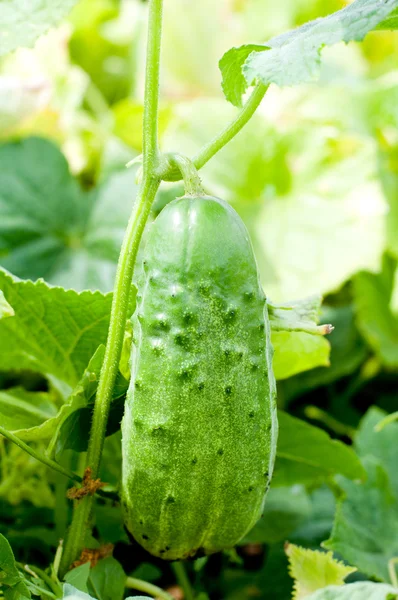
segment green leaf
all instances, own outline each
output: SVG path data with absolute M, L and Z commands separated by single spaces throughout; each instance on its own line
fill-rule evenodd
M 111 300 L 111 295 L 105 296 L 98 292 L 87 291 L 79 293 L 49 286 L 42 281 L 35 282 L 18 280 L 5 271 L 0 270 L 0 285 L 5 297 L 15 310 L 15 316 L 0 321 L 0 369 L 5 371 L 26 369 L 41 373 L 53 380 L 59 380 L 67 387 L 72 387 L 77 384 L 89 360 L 101 343 L 105 343 L 108 331 Z
M 388 18 L 379 23 L 375 29 L 378 30 L 394 30 L 398 29 L 398 8 L 397 8 L 390 14 Z
M 0 390 L 0 419 L 2 426 L 18 435 L 21 439 L 25 439 L 24 434 L 25 430 L 39 428 L 43 423 L 56 416 L 58 411 L 51 398 L 50 394 L 42 392 L 29 392 L 22 388 L 17 387 L 4 390 Z M 34 439 L 40 439 L 40 434 Z
M 88 584 L 89 591 L 99 600 L 122 600 L 124 593 L 126 577 L 122 567 L 118 561 L 112 557 L 107 557 L 100 561 L 91 569 Z
M 249 44 L 237 48 L 233 48 L 226 52 L 220 61 L 219 66 L 223 77 L 222 82 L 222 87 L 227 100 L 237 107 L 242 107 L 242 97 L 246 91 L 247 87 L 247 82 L 242 70 L 244 64 L 252 52 L 264 50 L 264 46 L 253 44 Z
M 49 447 L 54 453 L 57 460 L 63 451 L 70 449 L 80 452 L 86 451 L 88 447 L 89 434 L 97 389 L 105 353 L 105 346 L 101 345 L 91 359 L 80 381 L 54 420 L 53 435 Z M 107 425 L 106 436 L 111 435 L 119 429 L 124 409 L 124 400 L 129 384 L 119 372 L 112 393 L 112 403 Z
M 268 309 L 271 325 L 273 331 L 303 332 L 315 335 L 327 335 L 333 331 L 333 325 L 318 325 L 320 318 L 320 313 L 322 301 L 322 296 L 317 295 L 301 300 L 281 305 L 267 301 Z
M 344 494 L 338 505 L 331 537 L 323 546 L 338 553 L 346 560 L 357 567 L 362 572 L 383 581 L 389 581 L 388 562 L 398 555 L 398 505 L 391 489 L 388 476 L 382 465 L 374 459 L 367 458 L 363 460 L 367 473 L 367 480 L 362 483 L 356 483 L 342 477 L 337 480 Z
M 311 509 L 309 518 L 298 527 L 291 538 L 294 541 L 306 546 L 316 547 L 329 536 L 332 528 L 334 517 L 336 504 L 334 495 L 328 485 L 324 485 L 314 490 L 310 496 Z
M 309 390 L 324 386 L 352 373 L 358 369 L 367 356 L 367 349 L 355 325 L 353 307 L 348 306 L 334 308 L 324 307 L 324 320 L 332 323 L 336 327 L 328 339 L 331 347 L 330 360 L 330 366 L 318 368 L 306 373 L 301 374 L 283 383 L 283 395 L 289 401 Z
M 255 50 L 250 53 L 242 65 L 244 55 L 250 46 L 230 50 L 221 60 L 223 79 L 223 86 L 227 99 L 232 100 L 236 103 L 236 99 L 242 96 L 242 92 L 256 81 L 261 81 L 266 85 L 272 83 L 282 86 L 295 85 L 316 80 L 320 74 L 321 50 L 326 46 L 330 46 L 341 42 L 360 41 L 397 7 L 398 0 L 356 0 L 343 9 L 326 17 L 314 20 L 294 30 L 273 38 L 264 44 L 262 51 Z M 244 86 L 241 72 L 246 80 L 246 86 Z
M 310 369 L 321 366 L 329 366 L 330 343 L 321 337 L 332 332 L 334 328 L 330 325 L 318 325 L 322 297 L 318 295 L 303 300 L 282 305 L 277 305 L 268 301 L 268 311 L 271 323 L 272 341 L 275 352 L 273 366 L 276 378 L 280 380 Z
M 358 582 L 342 586 L 331 586 L 317 592 L 308 597 L 307 600 L 395 600 L 398 591 L 389 585 L 366 582 Z
M 89 561 L 73 569 L 66 573 L 65 578 L 65 582 L 76 588 L 80 591 L 85 593 L 88 592 L 87 582 L 90 572 L 91 565 Z
M 267 543 L 272 544 L 281 541 L 285 541 L 292 532 L 309 517 L 311 505 L 307 494 L 305 490 L 302 486 L 271 488 L 266 500 L 263 516 L 241 542 L 241 544 L 254 543 Z
M 31 594 L 19 572 L 16 565 L 14 556 L 10 545 L 5 537 L 0 533 L 0 587 L 6 586 L 13 591 L 13 595 L 7 596 L 10 598 L 31 598 Z
M 277 450 L 277 459 L 275 468 L 274 485 L 292 485 L 296 483 L 305 483 L 320 482 L 338 473 L 353 479 L 359 479 L 365 476 L 364 470 L 358 458 L 352 449 L 341 442 L 331 439 L 326 432 L 292 416 L 282 411 L 278 411 L 279 429 L 279 438 Z
M 382 272 L 378 274 L 367 272 L 361 272 L 356 275 L 353 288 L 356 311 L 357 324 L 360 331 L 370 346 L 383 363 L 389 368 L 394 368 L 398 366 L 398 319 L 391 310 L 391 303 L 397 262 L 386 254 L 384 258 Z
M 0 56 L 8 53 L 21 46 L 33 46 L 37 38 L 43 34 L 49 29 L 64 19 L 72 8 L 77 2 L 77 0 L 30 0 L 29 7 L 26 4 L 25 0 L 9 0 L 0 3 Z
M 95 503 L 94 511 L 95 513 L 95 525 L 101 539 L 105 543 L 111 543 L 115 544 L 119 542 L 129 543 L 128 537 L 124 528 L 123 515 L 118 504 L 115 505 Z M 101 480 L 107 482 L 107 486 L 112 485 L 115 489 L 119 484 L 120 477 L 115 481 L 111 481 L 110 477 L 104 478 L 101 470 Z M 117 465 L 121 465 L 121 459 L 113 454 L 111 457 L 108 453 L 108 459 L 114 461 L 120 461 Z M 151 581 L 151 577 L 145 577 L 146 581 Z M 104 469 L 104 460 L 102 463 L 102 469 Z M 105 468 L 109 465 L 109 461 Z
M 371 407 L 361 421 L 355 440 L 355 447 L 359 456 L 364 458 L 368 456 L 374 457 L 382 464 L 388 475 L 398 502 L 398 448 L 397 444 L 398 436 L 398 423 L 392 422 L 379 431 L 376 426 L 385 418 L 387 413 L 376 407 Z
M 0 146 L 0 209 L 2 216 L 0 227 L 0 261 L 2 266 L 19 277 L 34 279 L 41 277 L 54 284 L 76 289 L 97 289 L 108 291 L 112 289 L 119 251 L 135 195 L 135 175 L 133 170 L 115 174 L 93 193 L 84 193 L 69 172 L 68 163 L 58 148 L 48 140 L 33 137 L 16 142 L 10 142 Z
M 307 333 L 279 331 L 272 331 L 271 339 L 274 350 L 273 369 L 277 380 L 283 380 L 297 374 L 320 366 L 327 367 L 330 365 L 330 344 L 327 339 Z
M 360 269 L 379 269 L 385 242 L 385 202 L 379 184 L 375 181 L 374 150 L 363 139 L 347 157 L 338 161 L 327 152 L 323 135 L 307 121 L 307 129 L 300 132 L 305 143 L 295 141 L 298 145 L 290 160 L 299 160 L 306 165 L 296 176 L 294 189 L 284 196 L 272 196 L 264 200 L 253 227 L 249 227 L 257 257 L 262 281 L 266 293 L 273 301 L 282 302 L 288 298 L 299 298 L 309 294 L 334 292 Z M 363 210 L 364 201 L 367 205 L 367 211 Z
M 302 600 L 309 597 L 312 593 L 327 586 L 333 585 L 338 586 L 342 586 L 347 576 L 356 571 L 355 567 L 347 566 L 333 557 L 333 553 L 307 549 L 293 544 L 289 544 L 284 548 L 289 560 L 289 572 L 294 581 L 294 589 L 293 600 Z
M 10 317 L 15 315 L 15 313 L 13 309 L 7 301 L 4 296 L 4 294 L 0 289 L 0 319 Z
M 159 579 L 162 575 L 162 571 L 157 567 L 151 563 L 143 562 L 135 569 L 131 575 L 133 578 L 144 580 L 148 582 L 153 582 Z
M 95 600 L 93 597 L 81 591 L 68 583 L 65 583 L 63 587 L 63 598 L 67 598 L 70 600 L 80 600 L 78 599 L 87 600 Z

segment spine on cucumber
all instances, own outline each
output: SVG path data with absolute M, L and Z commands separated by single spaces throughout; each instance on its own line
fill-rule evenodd
M 125 523 L 132 536 L 153 555 L 169 560 L 174 560 L 210 554 L 235 545 L 254 525 L 261 516 L 274 465 L 277 433 L 276 408 L 276 388 L 272 368 L 272 351 L 266 300 L 260 284 L 257 267 L 247 230 L 238 215 L 227 203 L 214 197 L 181 197 L 165 207 L 151 227 L 145 252 L 143 285 L 137 298 L 138 305 L 133 320 L 132 376 L 122 426 L 123 471 L 122 492 Z

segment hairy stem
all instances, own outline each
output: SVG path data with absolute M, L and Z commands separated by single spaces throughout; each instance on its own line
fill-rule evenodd
M 264 98 L 269 86 L 262 83 L 258 83 L 252 93 L 248 100 L 235 119 L 228 125 L 196 154 L 193 158 L 192 161 L 197 170 L 199 170 L 239 133 L 252 117 Z M 165 181 L 178 181 L 181 179 L 180 170 L 169 165 L 160 172 L 161 179 Z
M 86 467 L 91 469 L 92 478 L 97 478 L 100 464 L 113 389 L 118 371 L 128 313 L 131 286 L 138 249 L 142 236 L 160 181 L 156 174 L 158 158 L 157 125 L 158 117 L 159 79 L 163 0 L 150 0 L 147 57 L 143 137 L 144 159 L 144 174 L 125 236 L 118 263 L 106 350 L 98 387 L 86 463 Z M 93 500 L 92 496 L 88 495 L 79 501 L 75 501 L 72 522 L 66 541 L 60 567 L 60 574 L 62 578 L 72 564 L 79 556 L 84 547 L 86 534 L 90 529 L 90 523 Z
M 131 577 L 128 577 L 126 581 L 126 587 L 149 594 L 155 598 L 163 600 L 173 600 L 173 597 L 165 591 L 160 588 L 159 587 L 145 581 Z
M 204 192 L 198 172 L 195 166 L 191 160 L 184 156 L 179 154 L 169 154 L 165 158 L 171 166 L 175 166 L 180 172 L 183 178 L 186 195 L 195 196 L 204 195 Z
M 59 464 L 51 459 L 40 453 L 36 451 L 20 439 L 14 434 L 1 426 L 0 427 L 0 434 L 15 444 L 31 456 L 45 465 L 62 474 L 72 480 L 78 482 L 82 482 L 82 478 L 77 474 L 63 467 Z
M 259 82 L 254 89 L 250 97 L 234 121 L 233 121 L 194 156 L 193 161 L 195 167 L 199 170 L 217 153 L 235 137 L 250 120 L 261 103 L 267 91 L 269 86 Z

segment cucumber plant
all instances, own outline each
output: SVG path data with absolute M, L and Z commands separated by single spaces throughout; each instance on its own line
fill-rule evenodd
M 228 203 L 205 194 L 197 172 L 237 135 L 259 107 L 271 84 L 282 86 L 312 81 L 318 78 L 321 48 L 343 41 L 362 40 L 369 30 L 397 28 L 398 0 L 355 0 L 342 10 L 261 44 L 250 44 L 229 50 L 220 61 L 223 89 L 227 100 L 239 109 L 236 118 L 190 159 L 175 152 L 163 153 L 158 145 L 159 88 L 163 0 L 148 0 L 148 33 L 142 153 L 139 189 L 120 253 L 105 351 L 86 358 L 93 361 L 81 388 L 89 385 L 91 375 L 100 371 L 83 478 L 57 463 L 53 455 L 42 455 L 0 424 L 0 433 L 25 451 L 59 473 L 83 485 L 69 494 L 74 501 L 72 519 L 63 548 L 58 551 L 51 576 L 39 569 L 30 573 L 29 590 L 22 579 L 7 541 L 0 534 L 0 549 L 8 571 L 6 584 L 11 591 L 30 598 L 30 591 L 46 583 L 53 597 L 74 597 L 68 582 L 61 592 L 58 584 L 84 552 L 87 536 L 91 531 L 94 493 L 110 498 L 99 479 L 99 471 L 112 401 L 124 395 L 115 393 L 127 323 L 132 315 L 131 375 L 122 424 L 123 473 L 120 494 L 126 528 L 137 542 L 158 558 L 173 561 L 199 557 L 234 547 L 260 519 L 273 474 L 278 434 L 275 379 L 272 364 L 271 331 L 304 331 L 323 336 L 331 331 L 330 326 L 316 327 L 313 302 L 302 302 L 299 312 L 301 320 L 298 324 L 292 305 L 274 306 L 262 288 L 249 235 L 241 219 Z M 138 253 L 160 183 L 183 180 L 186 194 L 167 205 L 148 229 L 141 273 L 135 276 Z M 15 14 L 8 13 L 18 25 L 15 38 L 29 46 L 37 34 L 24 26 L 24 10 L 14 1 Z M 152 584 L 128 577 L 130 587 L 169 600 L 171 596 Z M 46 0 L 43 4 L 51 11 L 36 30 L 40 33 L 75 3 L 69 0 L 59 12 Z M 319 447 L 330 443 L 338 458 L 352 455 L 318 430 Z M 181 564 L 173 567 L 188 600 L 194 597 Z M 13 307 L 0 289 L 0 318 L 13 318 Z M 338 472 L 353 478 L 362 470 L 358 460 L 344 470 L 325 469 L 327 475 Z M 279 419 L 291 436 L 297 429 L 297 420 L 284 417 Z M 18 45 L 7 34 L 0 54 L 13 49 Z M 58 429 L 50 444 L 50 452 L 56 450 Z M 7 274 L 5 288 L 17 285 Z M 304 439 L 310 427 L 302 424 Z M 248 87 L 254 89 L 243 104 Z M 110 572 L 118 567 L 108 562 Z M 124 573 L 120 575 L 123 596 Z M 137 296 L 132 284 L 136 276 Z M 75 404 L 81 400 L 79 387 Z
M 150 337 L 144 341 L 137 340 L 133 352 L 134 372 L 123 426 L 124 468 L 123 492 L 127 525 L 145 546 L 157 554 L 168 554 L 169 558 L 186 556 L 200 551 L 209 552 L 231 545 L 241 537 L 260 514 L 265 490 L 272 468 L 276 426 L 272 424 L 262 452 L 257 449 L 249 462 L 239 452 L 223 455 L 226 439 L 232 435 L 228 447 L 237 444 L 242 425 L 234 432 L 231 422 L 233 411 L 225 411 L 222 419 L 222 403 L 239 391 L 233 385 L 247 386 L 250 396 L 239 406 L 248 414 L 254 412 L 262 384 L 264 395 L 262 413 L 257 415 L 259 429 L 270 426 L 274 400 L 273 379 L 269 357 L 272 350 L 266 336 L 268 314 L 257 306 L 256 324 L 236 315 L 237 324 L 230 340 L 225 324 L 216 334 L 214 328 L 222 308 L 212 308 L 202 319 L 201 327 L 210 327 L 197 347 L 197 353 L 203 351 L 206 339 L 212 342 L 209 352 L 210 361 L 225 350 L 225 344 L 234 344 L 245 325 L 259 327 L 245 351 L 258 342 L 258 357 L 264 380 L 255 375 L 251 381 L 240 366 L 233 376 L 226 356 L 216 361 L 221 393 L 203 394 L 202 410 L 214 399 L 220 438 L 207 439 L 210 448 L 214 452 L 213 443 L 218 447 L 218 463 L 211 458 L 201 474 L 205 479 L 212 476 L 211 470 L 216 464 L 218 484 L 232 483 L 228 459 L 232 467 L 241 463 L 247 465 L 254 481 L 241 482 L 254 499 L 248 505 L 248 516 L 240 517 L 238 526 L 229 538 L 218 518 L 219 535 L 203 522 L 203 539 L 186 513 L 179 526 L 171 515 L 185 506 L 190 508 L 204 488 L 203 482 L 189 491 L 189 481 L 182 481 L 186 475 L 182 464 L 176 468 L 176 476 L 158 478 L 162 465 L 150 463 L 156 453 L 178 452 L 180 446 L 184 461 L 203 458 L 203 451 L 196 457 L 200 438 L 199 423 L 192 423 L 192 443 L 181 444 L 182 434 L 188 435 L 187 426 L 195 417 L 188 399 L 189 372 L 195 370 L 184 344 L 178 344 L 162 359 L 162 348 L 150 338 L 164 339 L 149 332 L 155 318 L 154 310 L 161 308 L 161 300 L 147 291 L 142 296 L 142 331 Z M 329 17 L 311 22 L 290 33 L 275 38 L 265 45 L 247 45 L 228 51 L 220 62 L 226 99 L 242 109 L 234 120 L 190 160 L 175 153 L 161 154 L 158 144 L 159 89 L 163 0 L 149 0 L 148 35 L 143 131 L 142 169 L 140 186 L 121 250 L 116 277 L 108 338 L 96 399 L 86 463 L 94 479 L 98 474 L 113 389 L 117 375 L 130 303 L 130 291 L 140 242 L 157 192 L 162 181 L 177 181 L 183 178 L 187 196 L 200 196 L 197 172 L 239 132 L 255 113 L 271 84 L 290 85 L 315 79 L 319 71 L 319 55 L 323 47 L 342 41 L 360 40 L 372 29 L 389 25 L 388 17 L 398 6 L 398 0 L 358 0 Z M 207 257 L 208 269 L 221 264 L 223 252 L 227 261 L 243 252 L 237 264 L 250 256 L 242 275 L 252 279 L 254 297 L 259 303 L 261 296 L 254 259 L 244 234 L 240 234 L 236 249 L 232 253 L 233 235 L 226 244 L 223 225 L 220 246 L 202 247 L 200 240 L 209 241 L 205 229 L 193 241 Z M 92 509 L 93 497 L 88 495 L 76 503 L 61 562 L 61 574 L 65 573 L 84 548 L 84 540 Z M 226 276 L 224 293 L 219 292 L 220 300 L 242 309 L 235 295 L 240 279 L 228 281 L 225 271 L 209 278 L 207 284 L 214 289 Z M 173 319 L 167 315 L 172 298 L 167 297 L 160 313 L 171 319 L 170 327 L 180 328 L 184 312 L 179 298 L 173 310 Z M 148 372 L 149 361 L 152 365 L 152 377 L 168 384 L 163 394 L 155 385 L 151 399 Z M 206 382 L 198 379 L 207 372 L 207 383 L 214 383 L 215 375 L 209 376 L 210 363 L 206 361 L 197 369 L 196 386 Z M 177 283 L 184 281 L 184 257 L 175 255 Z M 157 248 L 156 231 L 162 240 L 162 225 L 173 205 L 154 227 L 152 252 Z M 153 469 L 154 473 L 149 488 L 154 490 L 159 483 L 158 493 L 149 500 L 144 488 Z M 137 400 L 138 415 L 133 414 L 141 378 L 143 386 L 141 400 Z M 221 514 L 233 493 L 230 489 L 221 502 Z M 243 96 L 249 86 L 255 86 L 246 103 L 242 106 Z M 176 547 L 166 548 L 170 535 L 177 535 Z M 156 364 L 168 367 L 161 375 L 156 373 Z M 164 284 L 168 278 L 163 271 L 159 276 L 159 282 Z M 158 413 L 149 410 L 152 402 L 162 411 Z M 166 430 L 168 418 L 172 430 L 168 440 Z M 258 477 L 261 470 L 266 481 L 260 486 Z M 155 525 L 156 518 L 165 516 L 165 523 Z M 186 538 L 180 532 L 185 523 L 188 527 Z M 156 269 L 160 256 L 156 255 L 152 268 Z M 151 499 L 152 511 L 143 507 Z M 167 512 L 158 505 L 169 502 Z M 139 477 L 140 465 L 148 471 Z M 177 383 L 171 378 L 179 375 L 182 379 Z M 150 361 L 147 352 L 153 352 L 154 360 Z M 178 482 L 182 487 L 177 490 L 171 488 Z M 171 234 L 167 246 L 175 243 Z M 195 306 L 199 296 L 190 298 Z M 173 463 L 170 455 L 164 464 Z M 194 399 L 203 391 L 196 389 Z M 213 201 L 209 206 L 223 206 Z M 184 396 L 186 414 L 182 413 Z M 208 218 L 202 227 L 209 228 Z M 138 481 L 142 489 L 134 490 Z M 143 352 L 138 360 L 137 349 Z M 160 271 L 167 266 L 159 263 Z M 190 200 L 181 203 L 190 206 Z

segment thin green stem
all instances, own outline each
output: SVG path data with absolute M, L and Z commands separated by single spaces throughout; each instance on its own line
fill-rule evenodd
M 159 587 L 145 581 L 131 577 L 128 577 L 126 581 L 126 587 L 149 594 L 155 598 L 163 600 L 173 600 L 173 597 L 165 591 L 160 588 Z
M 172 567 L 176 576 L 178 583 L 183 590 L 185 600 L 194 600 L 194 593 L 192 588 L 191 583 L 188 577 L 183 563 L 179 562 L 172 563 Z
M 239 133 L 252 117 L 264 98 L 269 86 L 262 83 L 258 83 L 252 93 L 248 100 L 235 119 L 228 125 L 195 155 L 192 161 L 198 171 Z M 168 166 L 160 174 L 162 180 L 167 181 L 179 181 L 181 177 L 178 169 Z
M 108 415 L 112 392 L 119 364 L 125 326 L 128 314 L 129 296 L 135 261 L 143 231 L 152 204 L 159 186 L 159 181 L 145 179 L 142 183 L 133 214 L 130 220 L 120 257 L 112 306 L 110 326 L 103 368 L 96 399 L 92 429 L 87 457 L 87 465 L 92 469 L 92 478 L 97 478 L 103 446 Z M 89 528 L 93 501 L 93 496 L 88 495 L 79 501 L 75 501 L 72 521 L 65 544 L 60 567 L 60 576 L 63 577 L 73 562 L 83 551 L 86 533 Z
M 63 467 L 59 463 L 36 451 L 11 432 L 1 426 L 0 427 L 0 434 L 23 450 L 41 463 L 49 467 L 71 480 L 82 484 L 83 479 L 78 474 Z M 99 489 L 95 493 L 105 498 L 116 500 L 118 499 L 117 494 Z
M 158 121 L 159 99 L 160 61 L 163 3 L 163 0 L 150 0 L 149 7 L 149 20 L 146 71 L 146 75 L 143 129 L 143 159 L 144 175 L 151 175 L 154 173 L 158 159 Z
M 116 276 L 107 344 L 96 397 L 94 412 L 86 463 L 91 470 L 92 477 L 97 479 L 100 464 L 113 389 L 118 371 L 128 313 L 131 286 L 138 249 L 142 236 L 160 181 L 156 174 L 158 159 L 157 126 L 158 114 L 159 80 L 162 16 L 163 0 L 150 0 L 149 9 L 149 20 L 143 137 L 144 159 L 144 174 L 131 218 L 129 222 L 121 251 Z M 89 531 L 93 500 L 90 494 L 79 501 L 75 501 L 72 522 L 67 537 L 60 567 L 60 574 L 62 578 L 73 562 L 80 554 L 83 549 L 87 531 Z
M 24 571 L 31 572 L 42 579 L 57 597 L 60 592 L 62 592 L 60 585 L 53 581 L 50 576 L 46 574 L 43 570 L 35 566 L 28 565 L 24 565 Z
M 355 428 L 349 426 L 344 423 L 342 423 L 330 415 L 325 411 L 313 405 L 309 405 L 304 410 L 306 417 L 320 422 L 327 426 L 329 429 L 338 435 L 344 435 L 352 439 L 354 438 L 356 432 Z
M 184 181 L 185 193 L 190 196 L 201 196 L 205 193 L 196 167 L 190 159 L 180 154 L 173 153 L 165 156 L 165 160 L 168 161 L 171 166 L 175 166 L 180 172 Z
M 34 458 L 42 463 L 72 480 L 78 482 L 82 482 L 82 478 L 77 474 L 70 471 L 51 459 L 40 453 L 36 451 L 20 439 L 14 434 L 1 426 L 0 427 L 0 434 L 15 444 Z
M 194 156 L 193 161 L 195 167 L 199 170 L 217 153 L 237 135 L 252 117 L 261 103 L 267 91 L 269 86 L 259 82 L 254 89 L 251 95 L 235 120 L 230 123 L 227 127 Z

